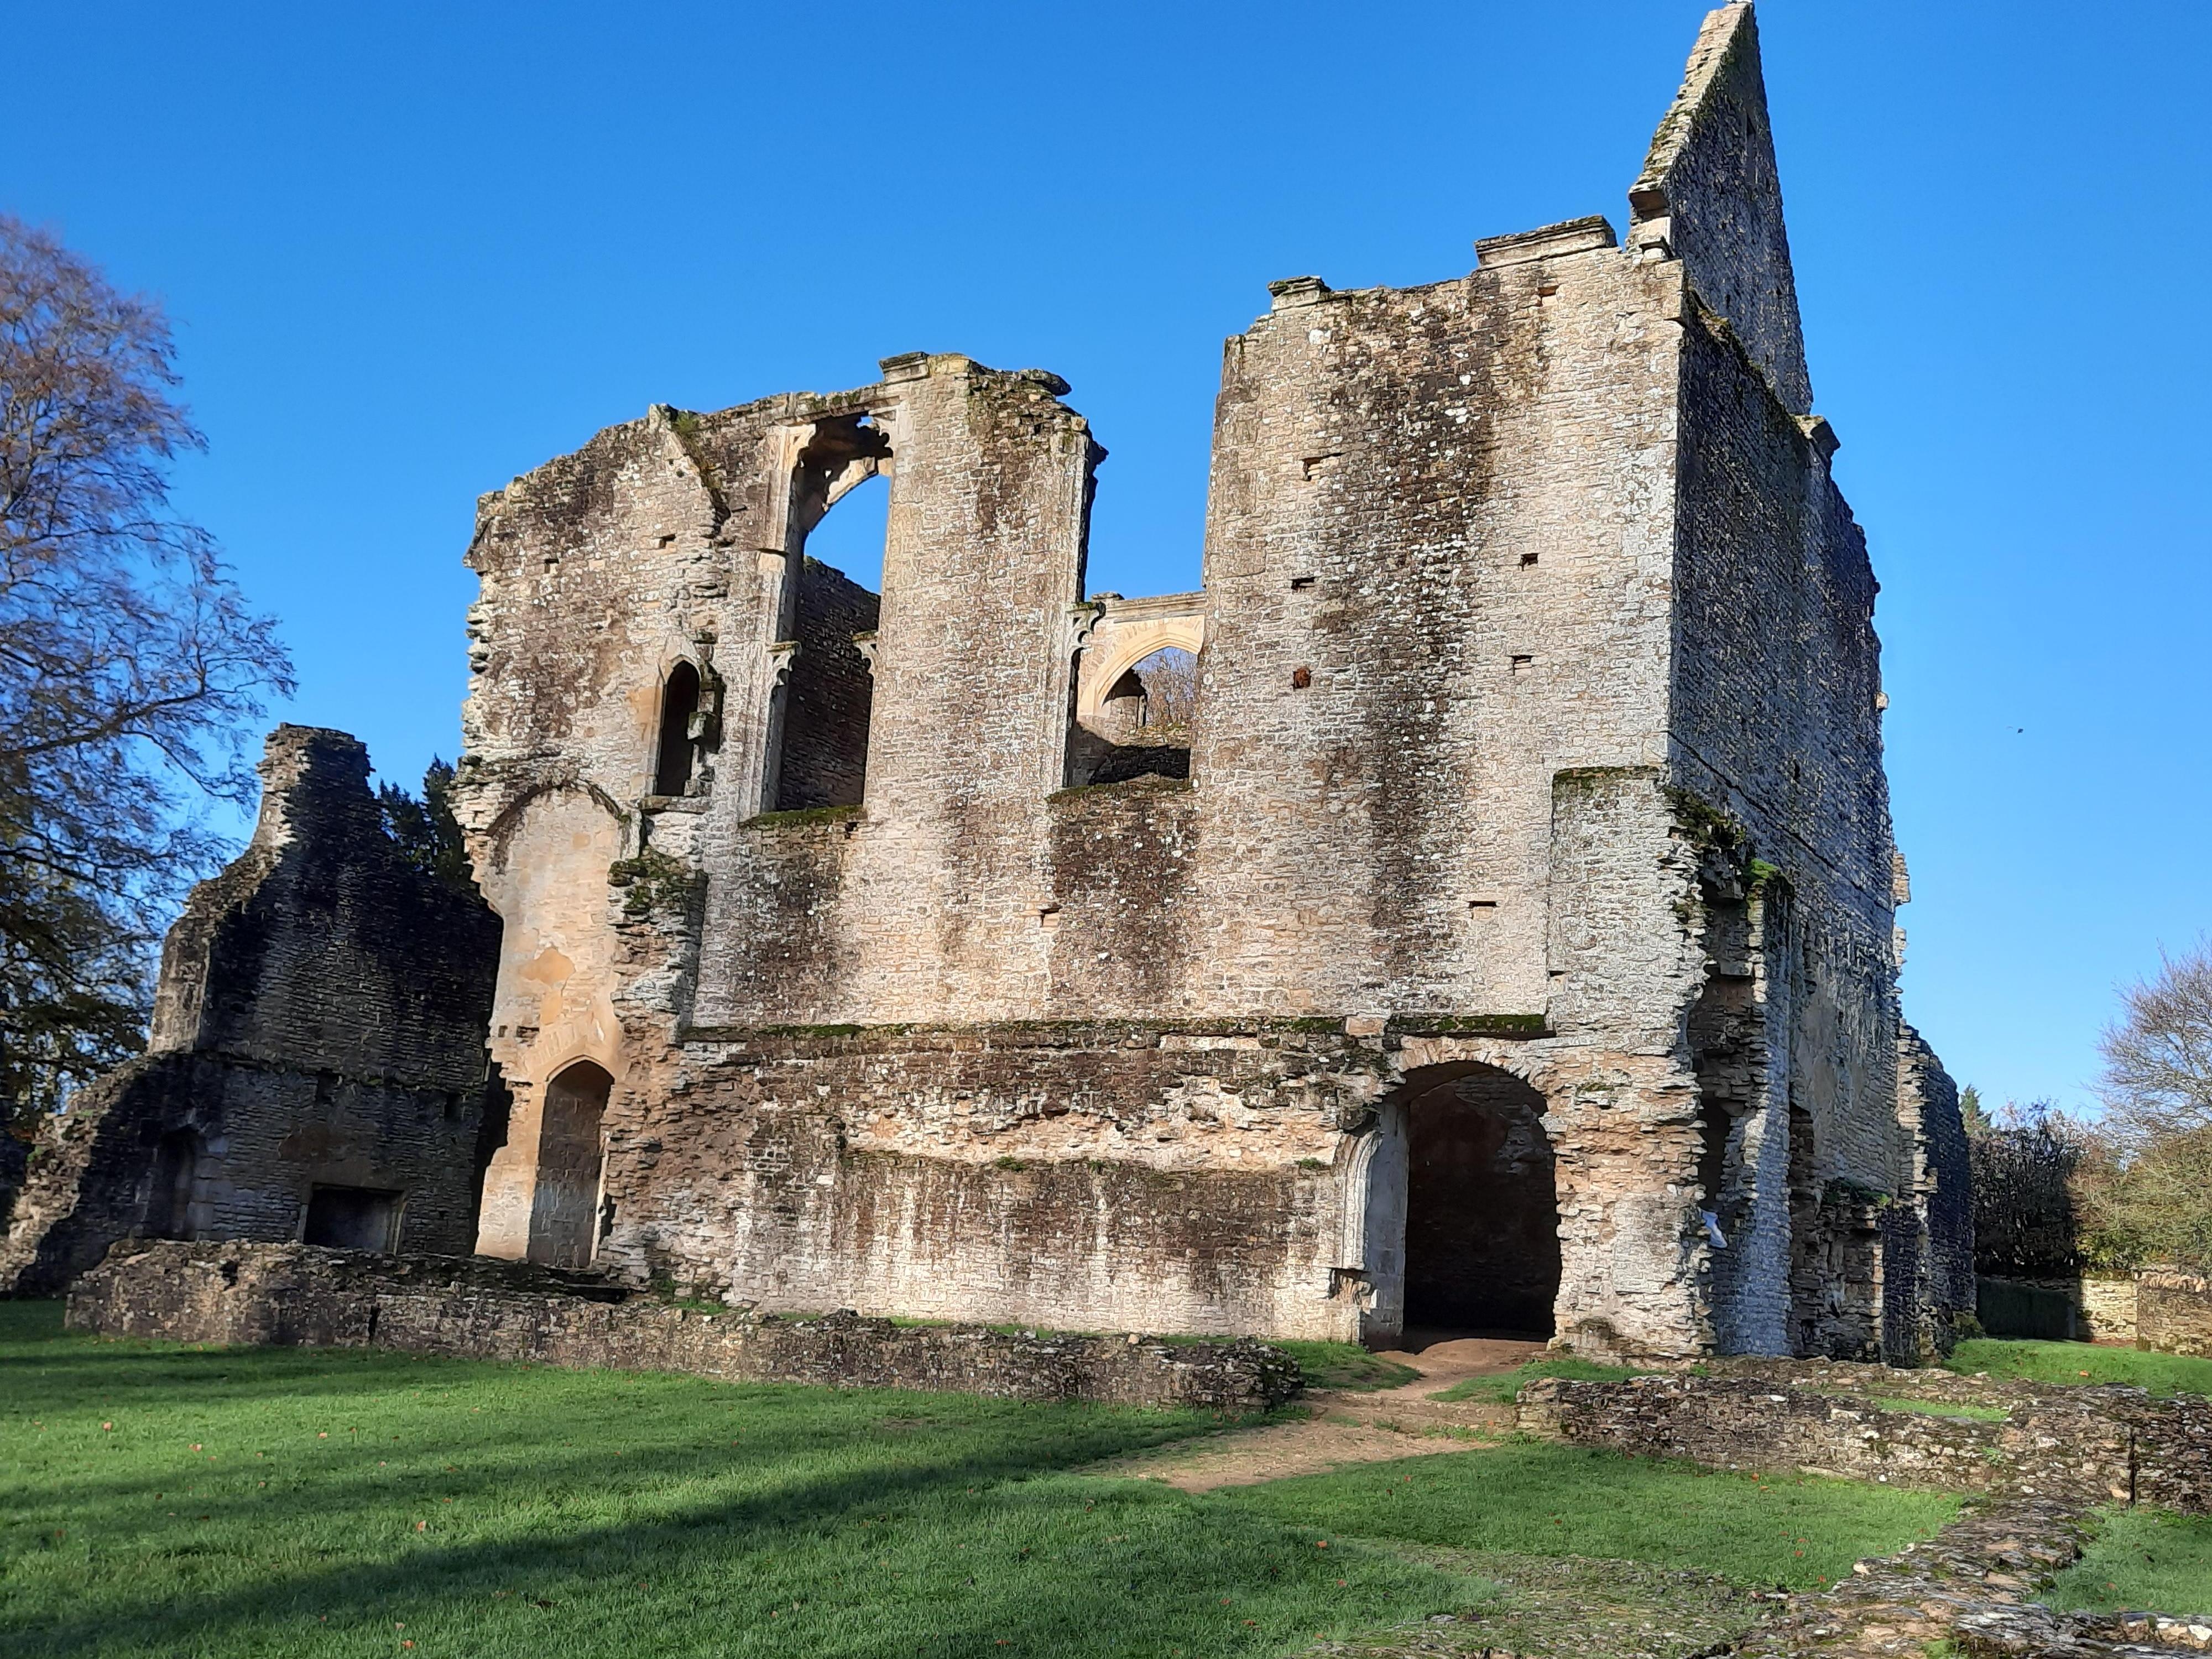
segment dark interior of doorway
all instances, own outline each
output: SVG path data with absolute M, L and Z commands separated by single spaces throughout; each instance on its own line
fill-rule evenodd
M 1528 1084 L 1494 1066 L 1466 1064 L 1425 1068 L 1411 1074 L 1404 1086 L 1409 1152 L 1407 1223 L 1405 1322 L 1408 1328 L 1550 1337 L 1561 1271 L 1553 1153 L 1541 1123 L 1544 1097 Z

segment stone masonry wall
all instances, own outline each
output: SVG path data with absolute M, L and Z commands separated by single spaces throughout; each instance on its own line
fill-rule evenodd
M 2143 1268 L 2136 1274 L 2134 1337 L 2137 1346 L 2158 1352 L 2202 1357 L 2212 1355 L 2212 1280 L 2197 1273 L 2169 1266 Z
M 1822 1387 L 1822 1377 L 1647 1376 L 1615 1383 L 1541 1379 L 1522 1389 L 1517 1415 L 1523 1431 L 1649 1456 L 1672 1457 L 1728 1469 L 1794 1471 L 1919 1486 L 2109 1504 L 2146 1504 L 2190 1514 L 2212 1513 L 2212 1401 L 2190 1394 L 2160 1401 L 2127 1387 L 1992 1389 L 1986 1382 L 1950 1377 L 1933 1393 L 1917 1385 L 1911 1372 L 1874 1372 L 1873 1386 Z M 1953 1401 L 1980 1407 L 1998 1402 L 2008 1409 L 2002 1421 L 1942 1414 Z M 1875 1389 L 1926 1400 L 1926 1410 L 1887 1409 L 1869 1397 Z
M 571 1277 L 465 1259 L 416 1256 L 404 1261 L 299 1246 L 121 1244 L 70 1292 L 69 1328 L 106 1335 L 198 1343 L 374 1346 L 415 1353 L 595 1368 L 690 1372 L 732 1382 L 777 1382 L 961 1392 L 1039 1401 L 1075 1400 L 1238 1413 L 1271 1409 L 1298 1391 L 1298 1369 L 1285 1353 L 1255 1343 L 1170 1344 L 1153 1340 L 896 1325 L 845 1314 L 797 1321 L 733 1309 L 680 1307 Z
M 469 561 L 480 577 L 459 800 L 480 882 L 507 926 L 490 1039 L 516 1104 L 485 1186 L 481 1249 L 526 1252 L 544 1086 L 586 1060 L 611 1077 L 596 1250 L 627 1274 L 720 1286 L 767 1304 L 1086 1324 L 1129 1322 L 1383 1339 L 1401 1318 L 1407 1239 L 1436 1236 L 1436 1216 L 1409 1216 L 1409 1104 L 1487 1066 L 1538 1091 L 1560 1243 L 1553 1330 L 1590 1352 L 1900 1352 L 1935 1257 L 1883 1206 L 1917 1195 L 1914 1143 L 1899 1124 L 1889 833 L 1865 546 L 1826 471 L 1833 435 L 1812 414 L 1749 8 L 1714 13 L 1634 195 L 1632 246 L 1595 216 L 1481 242 L 1473 272 L 1413 289 L 1336 292 L 1314 276 L 1272 283 L 1270 310 L 1224 347 L 1200 593 L 1149 618 L 1200 648 L 1188 776 L 1069 788 L 1082 696 L 1139 602 L 1087 599 L 1084 555 L 1098 446 L 1057 377 L 919 352 L 884 360 L 878 384 L 692 415 L 659 407 L 484 498 Z M 805 535 L 855 482 L 888 476 L 888 529 L 878 606 L 808 607 Z M 649 796 L 660 688 L 677 663 L 696 666 L 713 701 L 685 797 Z M 809 679 L 831 659 L 869 667 L 864 760 Z M 828 733 L 840 782 L 811 785 Z
M 478 900 L 408 866 L 382 826 L 362 745 L 341 732 L 283 726 L 268 739 L 261 813 L 250 846 L 223 873 L 196 888 L 165 945 L 149 1052 L 84 1090 L 42 1136 L 0 1257 L 0 1283 L 23 1293 L 51 1291 L 100 1259 L 115 1239 L 147 1231 L 185 1237 L 287 1239 L 299 1237 L 315 1190 L 336 1188 L 393 1195 L 398 1248 L 465 1249 L 476 1229 L 477 1142 L 489 1087 L 483 1040 L 499 924 Z
M 1969 1158 L 1957 1086 L 1924 1039 L 1910 1025 L 1901 1025 L 1899 1037 L 1899 1123 L 1909 1141 L 1914 1210 L 1924 1243 L 1923 1284 L 1913 1299 L 1917 1315 L 1929 1322 L 1919 1345 L 1924 1353 L 1947 1351 L 1960 1322 L 1975 1310 L 1974 1242 Z

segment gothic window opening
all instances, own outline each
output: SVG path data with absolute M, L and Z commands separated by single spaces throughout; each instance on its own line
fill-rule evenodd
M 679 661 L 671 669 L 664 683 L 653 793 L 667 798 L 686 794 L 693 776 L 696 745 L 692 727 L 700 706 L 701 682 L 697 669 L 688 661 Z
M 777 811 L 859 805 L 864 794 L 874 685 L 870 654 L 881 611 L 880 594 L 857 577 L 881 583 L 893 465 L 888 437 L 870 416 L 864 415 L 820 423 L 802 453 L 793 481 L 784 639 L 793 645 L 786 681 L 776 693 L 775 754 L 765 804 Z
M 1146 776 L 1185 780 L 1190 776 L 1193 734 L 1198 704 L 1198 659 L 1192 651 L 1169 645 L 1150 653 L 1120 673 L 1107 688 L 1094 714 L 1079 725 L 1071 748 L 1072 781 L 1091 784 L 1121 782 Z

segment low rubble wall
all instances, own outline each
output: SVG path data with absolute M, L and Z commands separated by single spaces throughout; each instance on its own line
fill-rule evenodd
M 1272 1408 L 1298 1391 L 1298 1368 L 1283 1352 L 1251 1340 L 1182 1343 L 1152 1339 L 1004 1332 L 975 1326 L 903 1326 L 843 1312 L 816 1319 L 677 1305 L 574 1274 L 478 1258 L 398 1257 L 296 1245 L 132 1241 L 118 1243 L 99 1267 L 78 1278 L 67 1303 L 68 1328 L 99 1334 L 224 1345 L 370 1346 L 422 1354 L 593 1368 L 680 1371 L 736 1382 L 782 1382 L 969 1393 L 1024 1400 L 1077 1401 L 1246 1412 Z
M 2138 1346 L 2164 1352 L 2196 1357 L 2212 1356 L 2212 1282 L 2197 1273 L 2174 1267 L 2154 1267 L 2142 1269 L 2136 1276 L 2136 1340 Z
M 1674 1457 L 1717 1468 L 1792 1471 L 1947 1490 L 2095 1503 L 2150 1504 L 2191 1514 L 2212 1513 L 2212 1401 L 2194 1395 L 2156 1401 L 2140 1389 L 2114 1386 L 2058 1389 L 1948 1379 L 1930 1403 L 1955 1403 L 1961 1385 L 1975 1387 L 1978 1403 L 2007 1410 L 2002 1422 L 1887 1408 L 1876 1402 L 1879 1378 L 1856 1397 L 1753 1377 L 1670 1375 L 1602 1383 L 1541 1378 L 1521 1391 L 1517 1420 L 1523 1431 L 1637 1455 Z M 1881 1371 L 1891 1396 L 1913 1396 L 1915 1372 Z

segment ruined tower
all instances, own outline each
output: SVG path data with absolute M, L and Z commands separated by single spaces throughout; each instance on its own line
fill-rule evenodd
M 1475 270 L 1422 288 L 1345 291 L 1294 277 L 1224 353 L 1200 592 L 1146 600 L 1086 596 L 1085 538 L 1099 447 L 1056 376 L 921 352 L 886 359 L 877 385 L 691 414 L 659 406 L 483 498 L 469 562 L 480 577 L 458 801 L 480 884 L 506 927 L 490 1041 L 516 1103 L 484 1182 L 479 1248 L 796 1308 L 1381 1340 L 1409 1324 L 1539 1330 L 1588 1352 L 1917 1352 L 1948 1319 L 1955 1249 L 1925 1236 L 1959 1206 L 1929 1199 L 1944 1150 L 1939 1066 L 1916 1049 L 1911 1127 L 1900 1122 L 1893 878 L 1872 577 L 1863 535 L 1829 474 L 1837 438 L 1812 405 L 1751 8 L 1713 12 L 1631 194 L 1626 242 L 1597 216 L 1480 242 Z M 881 477 L 890 491 L 880 594 L 807 556 L 808 534 L 849 490 Z M 1152 720 L 1160 651 L 1195 657 L 1195 708 Z
M 51 1294 L 126 1237 L 287 1241 L 379 1250 L 465 1253 L 473 1244 L 481 1164 L 500 1131 L 503 1098 L 487 1067 L 485 1034 L 500 925 L 477 896 L 413 866 L 386 831 L 363 744 L 342 732 L 286 725 L 271 732 L 259 769 L 264 793 L 251 842 L 222 874 L 196 885 L 164 945 L 148 1051 L 78 1092 L 66 1113 L 46 1122 L 0 1252 L 0 1292 Z

